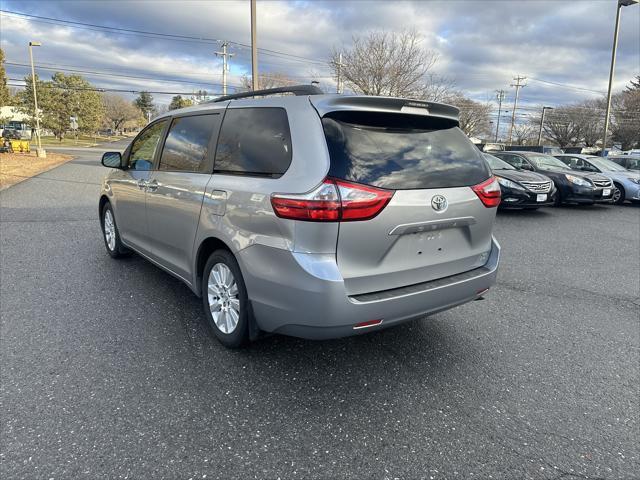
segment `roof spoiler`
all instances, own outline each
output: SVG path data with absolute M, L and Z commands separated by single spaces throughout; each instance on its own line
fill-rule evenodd
M 429 116 L 443 118 L 459 123 L 459 109 L 450 105 L 419 100 L 407 99 L 392 97 L 362 96 L 342 96 L 338 95 L 330 96 L 324 96 L 310 99 L 313 105 L 319 113 L 321 117 L 330 112 L 356 110 L 362 110 L 385 113 L 398 113 Z
M 221 102 L 230 100 L 255 97 L 258 96 L 264 96 L 281 94 L 286 93 L 292 93 L 297 96 L 312 95 L 321 95 L 325 93 L 315 85 L 295 85 L 297 86 L 280 87 L 239 93 L 223 96 L 211 101 L 211 103 Z

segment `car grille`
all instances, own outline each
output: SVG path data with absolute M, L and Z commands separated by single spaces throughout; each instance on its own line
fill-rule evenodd
M 531 191 L 538 193 L 548 193 L 551 188 L 551 181 L 545 182 L 531 182 L 521 181 L 520 183 L 525 187 Z
M 612 186 L 612 182 L 609 180 L 603 181 L 593 180 L 594 185 L 598 188 L 611 188 Z

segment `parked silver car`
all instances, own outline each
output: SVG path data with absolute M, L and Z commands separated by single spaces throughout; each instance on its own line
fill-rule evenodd
M 590 172 L 600 173 L 612 180 L 614 188 L 613 202 L 617 204 L 622 204 L 627 200 L 633 202 L 640 202 L 640 172 L 629 170 L 607 158 L 598 156 L 575 154 L 563 154 L 555 156 L 560 160 L 571 168 L 576 170 Z
M 123 153 L 111 152 L 103 156 L 103 165 L 114 168 L 103 181 L 99 209 L 107 250 L 114 258 L 133 250 L 186 283 L 203 301 L 205 314 L 213 332 L 224 345 L 235 348 L 264 331 L 316 339 L 339 337 L 387 327 L 480 298 L 496 280 L 500 248 L 491 234 L 501 189 L 478 151 L 459 128 L 456 107 L 396 98 L 323 95 L 314 87 L 296 87 L 223 97 L 217 101 L 170 112 L 150 123 Z M 289 90 L 296 96 L 267 96 Z M 264 98 L 243 98 L 262 93 Z

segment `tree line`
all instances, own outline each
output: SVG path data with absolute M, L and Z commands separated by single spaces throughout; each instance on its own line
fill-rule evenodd
M 403 97 L 452 104 L 460 109 L 460 128 L 469 136 L 492 140 L 495 126 L 492 120 L 493 104 L 472 99 L 456 88 L 454 80 L 433 73 L 439 59 L 435 52 L 423 47 L 420 34 L 413 30 L 397 32 L 376 31 L 353 37 L 350 45 L 332 49 L 328 63 L 336 83 L 356 94 Z M 36 78 L 42 126 L 61 138 L 70 130 L 70 117 L 77 118 L 78 131 L 88 133 L 105 127 L 117 131 L 126 128 L 138 128 L 163 111 L 182 108 L 204 100 L 208 94 L 201 90 L 190 98 L 175 95 L 168 106 L 155 105 L 151 93 L 143 92 L 132 102 L 117 94 L 102 93 L 80 75 L 67 75 L 57 72 L 49 82 Z M 605 98 L 558 106 L 547 112 L 543 123 L 539 113 L 524 108 L 518 111 L 518 119 L 513 128 L 512 143 L 524 144 L 537 142 L 539 129 L 542 122 L 544 142 L 557 144 L 562 147 L 573 145 L 593 146 L 602 141 L 604 126 Z M 640 147 L 640 75 L 623 91 L 612 97 L 611 138 L 625 149 Z M 261 73 L 259 80 L 260 88 L 271 88 L 299 83 L 282 72 Z M 34 113 L 31 76 L 25 78 L 26 87 L 17 94 L 16 103 L 28 116 Z M 0 105 L 7 104 L 5 76 L 3 64 L 0 70 Z M 251 76 L 244 75 L 241 79 L 241 90 L 251 90 Z M 0 49 L 0 59 L 5 60 Z

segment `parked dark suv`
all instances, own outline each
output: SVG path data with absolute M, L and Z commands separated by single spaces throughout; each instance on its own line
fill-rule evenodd
M 494 152 L 495 156 L 505 161 L 518 169 L 531 171 L 543 174 L 552 179 L 558 191 L 555 200 L 556 206 L 565 203 L 591 204 L 598 203 L 613 203 L 613 184 L 610 179 L 599 174 L 575 171 L 553 156 L 534 152 L 510 152 Z

